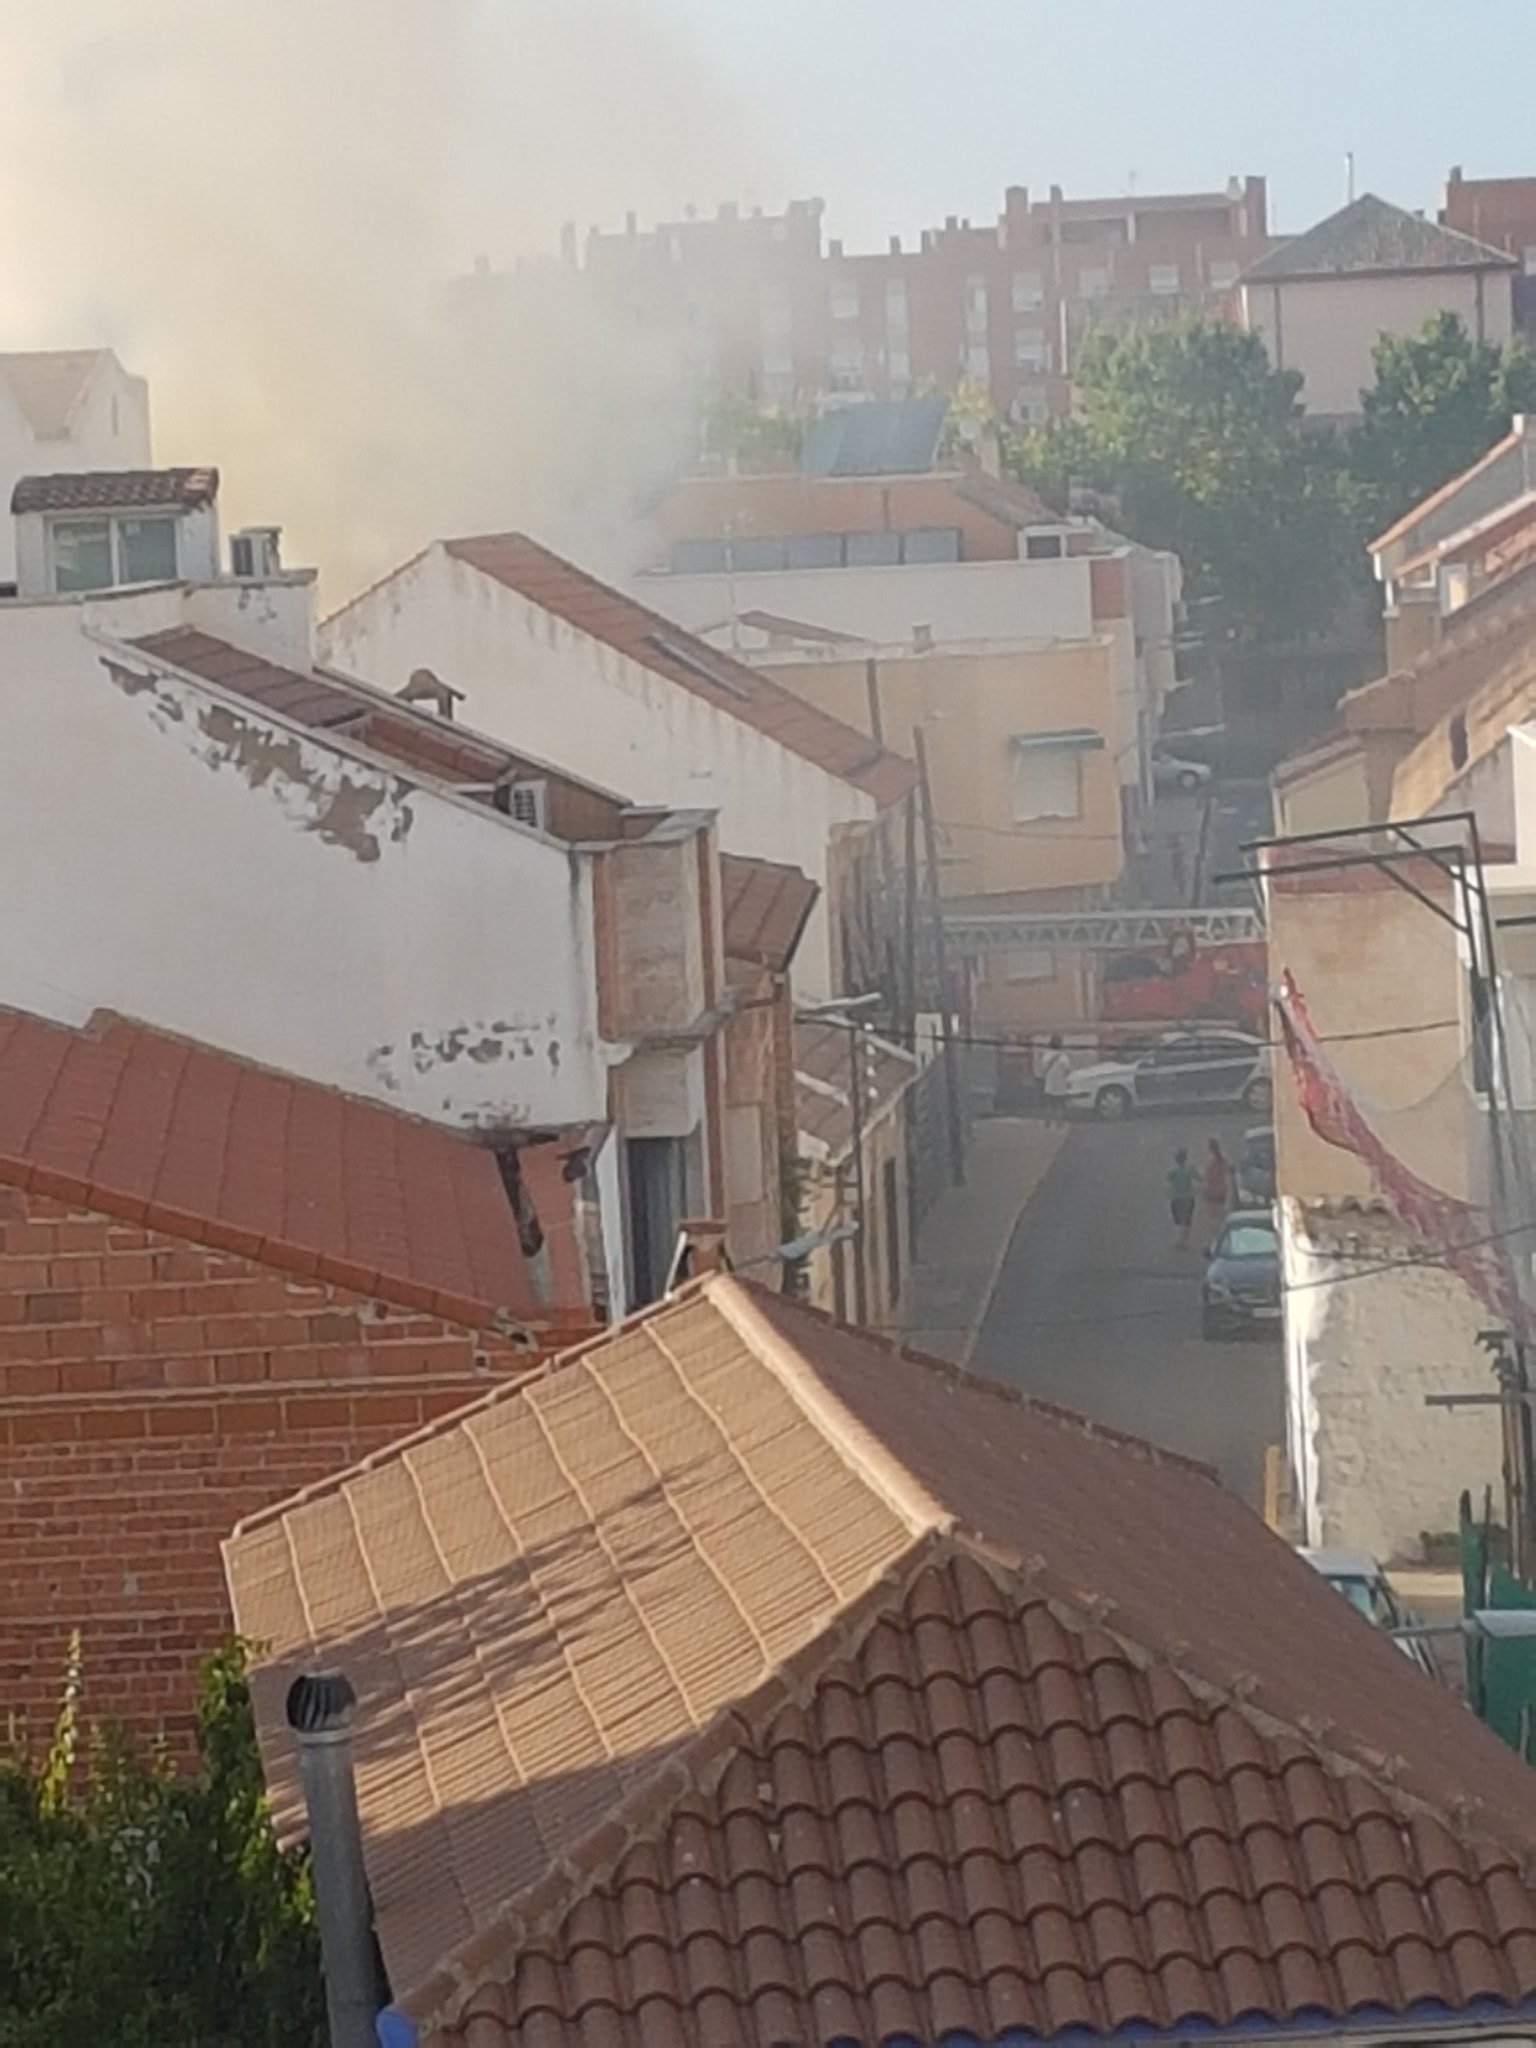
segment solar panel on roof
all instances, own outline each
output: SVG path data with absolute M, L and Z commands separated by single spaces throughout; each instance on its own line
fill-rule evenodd
M 807 435 L 800 465 L 805 474 L 835 477 L 922 474 L 934 468 L 949 402 L 941 398 L 857 404 L 829 413 L 814 424 Z

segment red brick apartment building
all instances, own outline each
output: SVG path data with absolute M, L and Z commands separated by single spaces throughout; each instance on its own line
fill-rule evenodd
M 219 1545 L 237 1520 L 478 1397 L 490 1383 L 593 1328 L 581 1299 L 571 1184 L 555 1145 L 521 1150 L 515 1167 L 459 1134 L 105 1015 L 80 1030 L 0 1009 L 0 1636 L 0 1723 L 16 1714 L 35 1732 L 55 1711 L 71 1632 L 82 1632 L 87 1713 L 145 1733 L 186 1727 L 196 1666 L 232 1629 Z
M 1458 165 L 1449 172 L 1439 223 L 1510 254 L 1521 262 L 1521 273 L 1513 280 L 1514 320 L 1517 331 L 1529 339 L 1536 338 L 1536 177 L 1467 179 Z
M 642 232 L 631 214 L 622 233 L 590 232 L 581 259 L 583 277 L 611 316 L 638 329 L 693 336 L 702 366 L 722 387 L 770 402 L 809 401 L 833 394 L 898 399 L 931 384 L 947 391 L 964 379 L 987 387 L 998 410 L 1026 420 L 1065 410 L 1078 348 L 1092 329 L 1164 321 L 1198 308 L 1226 313 L 1239 273 L 1270 248 L 1265 179 L 1250 177 L 1211 193 L 1068 200 L 1057 186 L 1042 200 L 1011 186 L 997 223 L 977 226 L 953 215 L 908 247 L 893 236 L 884 252 L 860 254 L 822 236 L 822 202 L 794 201 L 782 215 L 742 214 L 735 207 Z M 566 231 L 566 261 L 577 262 L 575 231 Z

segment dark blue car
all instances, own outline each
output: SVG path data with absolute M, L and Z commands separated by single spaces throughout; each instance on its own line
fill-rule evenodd
M 1201 1291 L 1201 1334 L 1210 1340 L 1241 1334 L 1279 1323 L 1281 1298 L 1281 1276 L 1278 1238 L 1271 1210 L 1235 1210 L 1227 1219 L 1210 1253 Z

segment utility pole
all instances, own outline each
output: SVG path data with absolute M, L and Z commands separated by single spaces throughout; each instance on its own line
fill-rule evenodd
M 920 724 L 913 728 L 914 757 L 918 771 L 927 882 L 932 931 L 946 1097 L 950 1175 L 953 1186 L 962 1186 L 965 1180 L 964 1138 L 958 1069 L 951 1010 L 947 955 L 932 798 L 925 735 Z
M 917 972 L 916 918 L 918 885 L 917 836 L 917 805 L 915 796 L 909 793 L 904 806 L 904 862 L 902 900 L 902 1021 L 906 1046 L 909 1051 L 916 1052 Z
M 855 1197 L 858 1229 L 853 1242 L 854 1272 L 854 1319 L 861 1327 L 868 1322 L 867 1232 L 866 1225 L 868 1212 L 864 1144 L 864 1101 L 865 1073 L 863 1056 L 865 1027 L 855 1019 L 845 1025 L 849 1055 L 849 1092 Z

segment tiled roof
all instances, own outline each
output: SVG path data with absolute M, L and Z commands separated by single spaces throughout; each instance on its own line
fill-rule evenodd
M 153 658 L 210 681 L 294 722 L 323 730 L 344 731 L 349 738 L 452 784 L 488 785 L 511 775 L 554 773 L 479 735 L 464 731 L 405 701 L 328 674 L 290 670 L 195 629 L 180 626 L 142 637 L 133 643 Z
M 1372 194 L 1366 194 L 1261 258 L 1244 273 L 1243 283 L 1265 283 L 1353 274 L 1481 269 L 1511 270 L 1515 261 L 1508 254 L 1384 201 Z
M 65 438 L 75 411 L 98 368 L 113 361 L 112 351 L 104 349 L 0 352 L 0 383 L 7 388 L 35 436 L 41 439 Z
M 797 1081 L 797 1123 L 801 1132 L 826 1148 L 833 1163 L 846 1157 L 853 1147 L 854 1129 L 851 1099 L 855 1035 L 845 1024 L 807 1020 L 794 1026 L 794 1063 Z M 866 1089 L 863 1114 L 866 1123 L 886 1109 L 917 1077 L 916 1058 L 871 1032 L 864 1032 L 858 1057 Z
M 0 1179 L 355 1290 L 483 1325 L 502 1309 L 530 1322 L 542 1315 L 495 1156 L 448 1130 L 105 1013 L 79 1031 L 13 1010 L 0 1010 Z M 559 1242 L 571 1201 L 557 1168 L 540 1166 L 534 1201 L 544 1203 L 552 1238 Z M 579 1307 L 571 1259 L 555 1260 L 565 1306 Z
M 880 809 L 896 802 L 916 785 L 913 765 L 803 700 L 778 682 L 706 643 L 519 533 L 452 540 L 445 544 L 449 554 L 517 592 L 528 601 L 683 688 L 871 797 Z
M 396 1999 L 441 2048 L 661 2039 L 683 2045 L 939 2039 L 960 2013 L 988 2040 L 1006 2011 L 1028 2030 L 1301 2016 L 1536 1997 L 1536 1908 L 1517 1867 L 1536 1847 L 1536 1777 L 1198 1467 L 856 1332 L 736 1278 L 714 1278 L 237 1532 L 226 1553 L 239 1630 L 272 1646 L 252 1681 L 279 1825 L 303 1830 L 281 1700 L 295 1668 L 316 1659 L 346 1669 L 358 1689 L 357 1780 L 376 1923 Z
M 909 1571 L 825 1639 L 822 1668 L 776 1685 L 696 1746 L 663 1814 L 638 1816 L 637 1841 L 566 1911 L 526 1930 L 513 1966 L 482 1985 L 430 2048 L 584 2048 L 593 2040 L 662 2039 L 679 2044 L 978 2042 L 1282 2019 L 1522 2003 L 1536 1986 L 1536 1912 L 1515 1855 L 1466 1843 L 1365 1776 L 1333 1772 L 1306 1740 L 1275 1729 L 1029 1587 L 1027 1579 L 931 1538 Z
M 219 489 L 218 469 L 184 467 L 158 470 L 104 471 L 34 475 L 21 478 L 14 487 L 11 500 L 11 513 L 78 511 L 114 511 L 144 508 L 193 508 L 212 502 Z
M 749 962 L 782 973 L 788 969 L 820 891 L 818 886 L 793 865 L 724 854 L 720 858 L 725 955 L 730 959 Z

